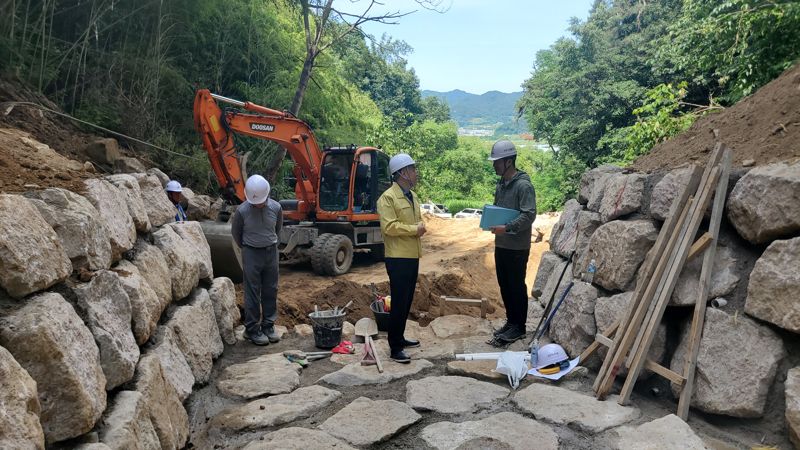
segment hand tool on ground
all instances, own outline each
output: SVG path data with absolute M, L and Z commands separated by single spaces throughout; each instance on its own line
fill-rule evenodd
M 374 319 L 364 317 L 358 320 L 355 325 L 355 331 L 354 335 L 358 336 L 363 338 L 365 343 L 367 337 L 377 335 L 378 331 L 377 324 Z
M 554 315 L 572 287 L 574 283 L 571 282 L 565 290 L 554 309 L 550 311 L 561 282 L 575 255 L 575 250 L 570 255 L 560 275 L 556 286 L 551 295 L 534 332 L 529 347 L 531 355 L 531 364 L 535 366 L 537 362 L 537 357 L 539 345 L 539 338 L 543 335 Z
M 377 350 L 371 337 L 372 336 L 367 336 L 365 343 L 365 353 L 360 364 L 367 365 L 376 364 L 379 373 L 383 373 L 383 367 Z

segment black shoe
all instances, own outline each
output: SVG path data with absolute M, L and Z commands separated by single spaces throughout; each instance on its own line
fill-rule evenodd
M 394 361 L 399 363 L 408 364 L 411 362 L 411 358 L 402 350 L 399 351 L 391 353 L 390 358 Z
M 511 325 L 508 330 L 501 334 L 496 338 L 507 343 L 511 343 L 523 338 L 526 335 L 524 327 L 525 326 Z
M 274 326 L 267 326 L 269 327 L 265 327 L 262 331 L 263 334 L 266 335 L 270 343 L 278 343 L 281 339 L 280 337 L 275 330 Z
M 405 348 L 410 348 L 419 347 L 420 345 L 420 341 L 411 339 L 404 339 L 403 346 Z
M 261 332 L 260 330 L 253 335 L 252 336 L 245 330 L 243 337 L 247 340 L 256 345 L 262 346 L 269 345 L 270 341 L 268 337 Z
M 512 325 L 507 322 L 499 329 L 493 331 L 493 336 L 498 336 L 508 331 L 509 329 Z

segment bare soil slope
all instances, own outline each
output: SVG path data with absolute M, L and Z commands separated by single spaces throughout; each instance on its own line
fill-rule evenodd
M 782 161 L 792 161 L 800 159 L 800 64 L 788 70 L 753 94 L 721 112 L 701 118 L 685 132 L 654 147 L 650 153 L 637 159 L 632 165 L 634 170 L 650 172 L 662 169 L 671 169 L 687 163 L 705 164 L 715 142 L 712 130 L 718 129 L 720 140 L 734 151 L 734 165 L 742 165 L 743 161 L 752 160 L 755 166 Z

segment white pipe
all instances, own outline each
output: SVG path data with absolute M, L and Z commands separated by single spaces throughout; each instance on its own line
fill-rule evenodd
M 716 298 L 711 301 L 711 306 L 715 308 L 719 308 L 723 307 L 727 304 L 727 300 L 723 298 Z
M 488 353 L 478 353 L 458 354 L 454 355 L 456 360 L 472 361 L 479 360 L 495 360 L 499 359 L 501 355 L 506 352 L 490 352 Z M 511 352 L 517 354 L 524 355 L 526 360 L 530 360 L 530 353 L 523 351 L 517 352 Z

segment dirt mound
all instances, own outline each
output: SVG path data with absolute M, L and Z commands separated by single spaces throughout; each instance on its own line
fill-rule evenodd
M 639 158 L 631 165 L 633 169 L 646 172 L 674 168 L 687 163 L 705 164 L 715 142 L 712 130 L 718 129 L 720 140 L 733 150 L 734 165 L 741 165 L 743 161 L 752 160 L 756 166 L 782 161 L 792 161 L 800 159 L 800 65 L 796 65 L 755 93 L 723 111 L 700 119 L 685 132 L 654 147 L 650 153 Z

